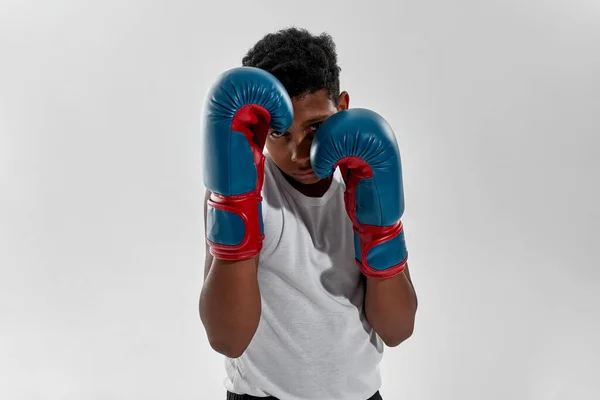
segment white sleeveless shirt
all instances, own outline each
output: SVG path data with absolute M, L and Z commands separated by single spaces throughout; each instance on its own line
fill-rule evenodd
M 338 169 L 335 174 L 331 186 L 321 198 L 311 198 L 294 189 L 266 153 L 265 178 L 263 188 L 263 215 L 265 239 L 259 260 L 258 279 L 262 305 L 260 321 L 254 337 L 241 358 L 225 360 L 227 376 L 224 383 L 226 389 L 234 393 L 258 396 L 274 396 L 282 400 L 366 400 L 381 388 L 379 365 L 383 351 L 382 341 L 367 322 L 364 312 L 364 279 L 354 259 L 353 229 L 345 210 L 343 198 L 345 187 Z

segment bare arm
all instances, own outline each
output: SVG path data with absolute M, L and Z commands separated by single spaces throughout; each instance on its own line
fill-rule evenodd
M 410 337 L 413 331 L 417 307 L 417 297 L 412 283 L 407 265 L 403 272 L 387 279 L 373 278 L 366 277 L 365 311 L 368 321 L 387 346 L 395 347 Z
M 257 278 L 258 257 L 236 261 L 227 261 L 213 258 L 208 245 L 206 245 L 206 252 L 204 276 L 204 283 L 201 291 L 199 306 L 200 317 L 205 329 L 212 348 L 216 351 L 231 358 L 236 358 L 242 355 L 254 336 L 260 319 L 261 307 L 260 295 Z M 207 191 L 205 196 L 204 207 L 204 220 L 206 226 L 207 202 L 211 192 Z

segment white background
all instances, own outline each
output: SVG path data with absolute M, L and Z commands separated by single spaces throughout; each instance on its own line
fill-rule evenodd
M 243 54 L 266 33 L 295 24 L 317 33 L 329 31 L 337 42 L 344 89 L 351 93 L 351 105 L 372 108 L 388 119 L 398 135 L 403 161 L 407 210 L 404 219 L 413 275 L 420 301 L 415 335 L 401 346 L 384 351 L 382 395 L 388 400 L 598 399 L 600 395 L 599 261 L 600 3 L 591 1 L 357 1 L 219 1 L 207 6 L 200 1 L 17 1 L 3 0 L 0 13 L 0 399 L 222 399 L 223 361 L 208 345 L 196 310 L 203 272 L 202 177 L 199 129 L 202 98 L 214 78 L 223 70 L 240 64 Z

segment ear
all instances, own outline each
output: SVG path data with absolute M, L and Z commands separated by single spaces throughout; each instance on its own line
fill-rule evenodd
M 337 111 L 347 110 L 349 107 L 349 96 L 348 92 L 344 91 L 339 95 L 338 100 L 338 104 Z

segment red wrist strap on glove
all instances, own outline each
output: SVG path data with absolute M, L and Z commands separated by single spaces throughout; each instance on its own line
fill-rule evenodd
M 260 226 L 259 215 L 259 204 L 262 200 L 261 196 L 255 192 L 248 193 L 250 194 L 239 196 L 223 196 L 213 193 L 207 202 L 208 206 L 235 214 L 242 218 L 245 227 L 245 231 L 243 239 L 239 244 L 234 246 L 215 243 L 207 239 L 211 254 L 216 258 L 224 260 L 239 260 L 251 258 L 256 256 L 261 252 L 264 235 Z
M 360 237 L 360 253 L 363 260 L 356 260 L 362 273 L 368 277 L 379 278 L 388 278 L 396 275 L 402 272 L 405 268 L 407 261 L 407 257 L 400 263 L 383 270 L 377 270 L 370 267 L 367 260 L 367 256 L 370 250 L 374 247 L 390 240 L 401 234 L 403 230 L 402 222 L 398 221 L 397 223 L 389 227 L 373 226 L 369 225 L 353 224 L 354 232 Z

